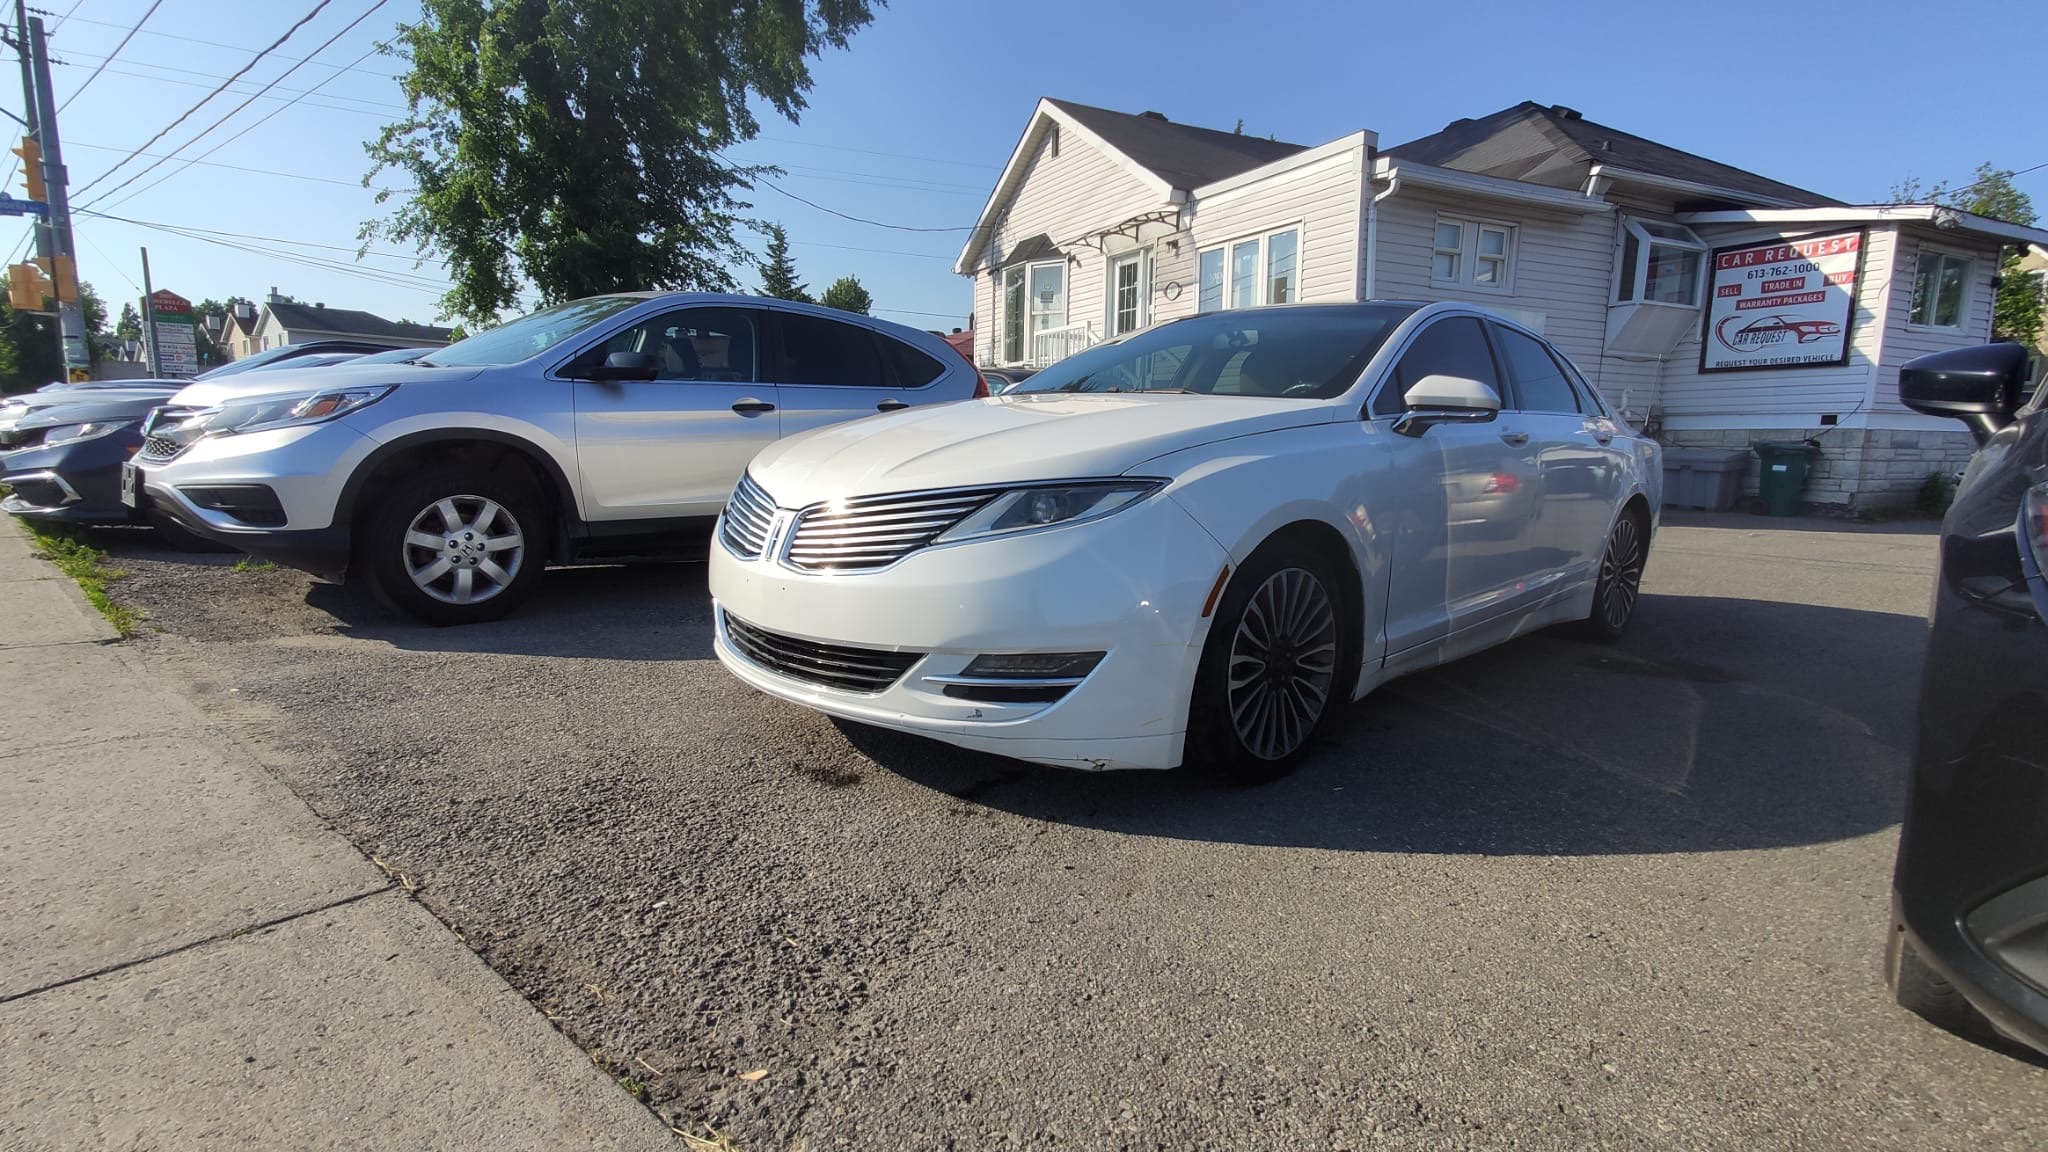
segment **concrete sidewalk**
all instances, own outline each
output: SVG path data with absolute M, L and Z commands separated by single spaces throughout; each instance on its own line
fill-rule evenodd
M 183 701 L 154 686 L 70 581 L 38 558 L 11 518 L 0 516 L 0 1100 L 0 1149 L 671 1149 L 680 1143 L 435 919 Z

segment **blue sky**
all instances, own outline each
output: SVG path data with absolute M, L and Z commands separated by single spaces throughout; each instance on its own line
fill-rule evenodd
M 1981 161 L 2019 170 L 2048 163 L 2037 54 L 2048 33 L 2048 5 L 2036 0 L 1954 0 L 1939 6 L 1872 0 L 1805 17 L 1783 7 L 1589 3 L 1225 3 L 1218 0 L 1042 0 L 1027 6 L 964 0 L 896 0 L 845 50 L 814 64 L 815 87 L 800 125 L 764 113 L 762 137 L 732 155 L 787 168 L 780 187 L 848 215 L 933 231 L 905 231 L 844 220 L 763 187 L 753 193 L 754 214 L 786 225 L 801 275 L 816 291 L 840 275 L 856 274 L 875 296 L 879 314 L 924 328 L 965 324 L 970 288 L 949 267 L 1041 94 L 1130 111 L 1159 110 L 1175 120 L 1313 144 L 1369 127 L 1386 147 L 1526 99 L 1571 105 L 1591 119 L 1850 201 L 1880 200 L 1901 176 L 1963 184 Z M 112 302 L 139 294 L 138 246 L 149 246 L 155 283 L 196 299 L 268 291 L 420 321 L 433 318 L 442 272 L 380 242 L 365 260 L 354 259 L 358 225 L 382 213 L 362 186 L 364 141 L 400 112 L 396 60 L 365 53 L 417 10 L 417 0 L 391 0 L 345 33 L 375 0 L 336 0 L 244 79 L 144 152 L 166 156 L 339 32 L 338 39 L 175 159 L 112 194 L 148 157 L 86 187 L 286 30 L 316 0 L 165 0 L 109 66 L 79 91 L 152 0 L 40 0 L 52 38 L 60 116 L 76 204 L 98 213 L 75 218 L 82 274 Z M 2048 165 L 2018 179 L 2048 216 Z M 0 84 L 0 107 L 20 111 L 18 87 Z M 25 229 L 11 223 L 0 239 L 19 251 Z

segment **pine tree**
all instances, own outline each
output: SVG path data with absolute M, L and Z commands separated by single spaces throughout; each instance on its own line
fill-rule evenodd
M 796 270 L 789 254 L 786 230 L 778 223 L 767 226 L 768 241 L 765 254 L 759 265 L 762 276 L 762 295 L 774 298 L 809 303 L 813 301 L 806 287 L 798 280 Z

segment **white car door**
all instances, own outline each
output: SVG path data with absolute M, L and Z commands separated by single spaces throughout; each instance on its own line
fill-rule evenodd
M 600 364 L 613 352 L 644 352 L 656 358 L 657 379 L 634 381 L 573 379 L 576 438 L 586 518 L 592 521 L 716 517 L 751 458 L 779 437 L 778 390 L 759 378 L 761 310 L 723 306 L 699 306 L 670 311 L 626 328 L 574 359 L 561 373 L 572 378 Z
M 1536 467 L 1527 432 L 1511 410 L 1493 421 L 1433 425 L 1415 436 L 1393 435 L 1386 437 L 1395 535 L 1389 547 L 1392 565 L 1385 622 L 1389 660 L 1421 646 L 1443 643 L 1451 634 L 1511 610 L 1525 600 L 1531 522 L 1536 504 Z M 1425 376 L 1439 374 L 1476 380 L 1500 394 L 1503 386 L 1479 319 L 1452 315 L 1435 321 L 1411 342 L 1374 398 L 1371 416 L 1391 422 L 1403 413 L 1402 395 Z
M 1492 331 L 1511 380 L 1519 424 L 1530 432 L 1541 497 L 1530 542 L 1536 578 L 1546 589 L 1568 585 L 1592 575 L 1605 546 L 1621 495 L 1620 450 L 1610 447 L 1616 428 L 1595 408 L 1590 410 L 1554 353 L 1534 337 L 1497 324 Z

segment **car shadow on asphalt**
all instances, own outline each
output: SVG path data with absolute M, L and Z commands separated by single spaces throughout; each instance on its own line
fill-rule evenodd
M 1883 520 L 1861 520 L 1844 517 L 1818 516 L 1779 517 L 1742 512 L 1709 512 L 1665 507 L 1660 515 L 1660 527 L 1674 527 L 1757 532 L 1770 531 L 1834 534 L 1935 536 L 1940 532 L 1941 520 L 1914 514 Z
M 1173 773 L 1080 774 L 961 751 L 919 738 L 847 723 L 840 728 L 862 754 L 911 781 L 975 804 L 1025 817 L 1136 835 L 1365 852 L 1580 855 L 1756 849 L 1829 842 L 1881 831 L 1897 823 L 1902 807 L 1925 622 L 1909 616 L 1753 600 L 1647 595 L 1627 639 L 1613 647 L 1589 645 L 1549 631 L 1386 686 L 1355 706 L 1305 764 L 1284 780 L 1251 789 L 1231 788 Z

